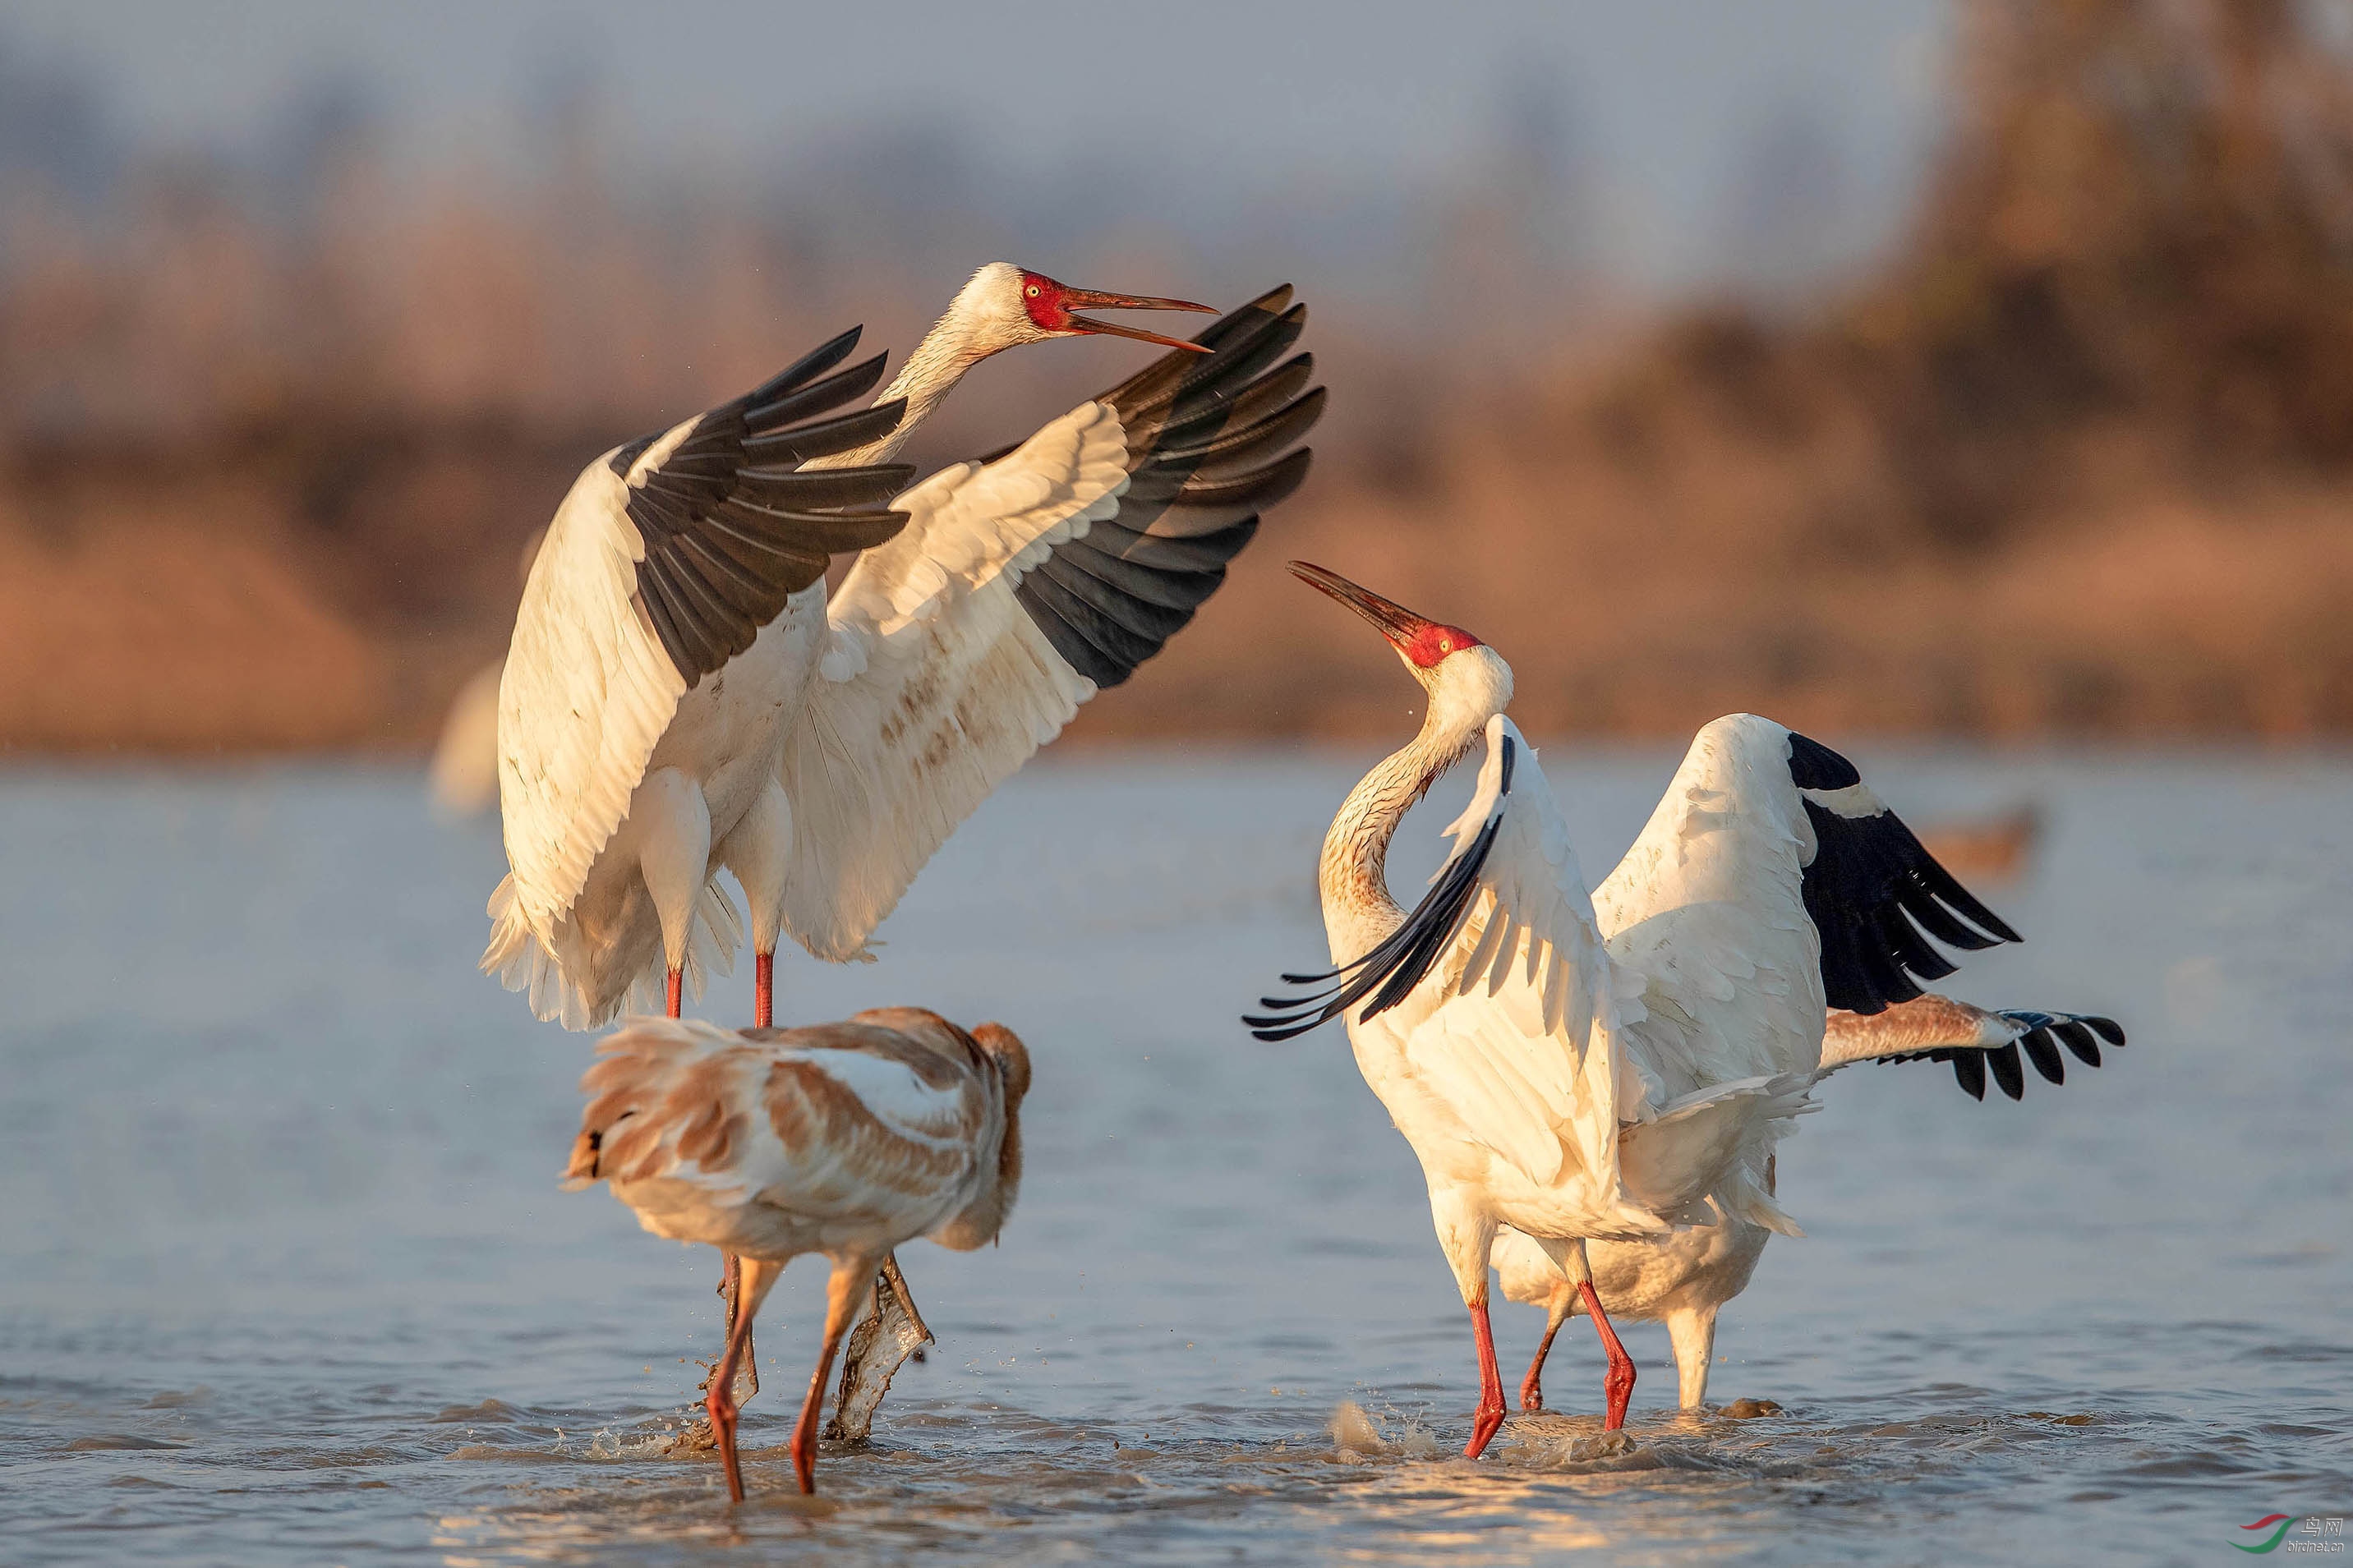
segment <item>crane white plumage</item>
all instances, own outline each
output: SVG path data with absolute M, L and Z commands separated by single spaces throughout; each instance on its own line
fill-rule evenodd
M 856 342 L 846 333 L 755 393 L 612 453 L 582 474 L 533 564 L 501 689 L 501 784 L 511 872 L 491 899 L 493 934 L 481 965 L 571 1028 L 601 1025 L 631 1002 L 678 1016 L 684 994 L 732 965 L 740 917 L 715 873 L 732 871 L 749 902 L 755 960 L 754 1026 L 773 1019 L 773 951 L 786 928 L 820 958 L 851 960 L 945 836 L 1101 688 L 1119 684 L 1191 618 L 1272 506 L 1303 480 L 1311 454 L 1293 445 L 1323 411 L 1309 354 L 1288 355 L 1306 316 L 1281 288 L 1227 315 L 1188 342 L 1089 318 L 1082 309 L 1210 309 L 1187 301 L 1075 289 L 1036 272 L 994 262 L 975 274 L 870 411 L 817 418 L 874 386 L 881 360 L 828 375 Z M 913 470 L 884 462 L 972 364 L 1008 347 L 1091 332 L 1142 339 L 1174 352 L 1003 453 L 945 468 L 876 511 L 823 512 L 896 493 Z M 829 605 L 822 577 L 829 551 L 865 550 Z
M 1283 1039 L 1344 1016 L 1359 1068 L 1421 1160 L 1439 1238 L 1472 1319 L 1482 1390 L 1467 1455 L 1481 1453 L 1504 1417 L 1487 1311 L 1489 1256 L 1499 1226 L 1530 1236 L 1591 1311 L 1609 1355 L 1608 1426 L 1621 1426 L 1634 1370 L 1593 1295 L 1586 1241 L 1655 1237 L 1720 1211 L 1769 1229 L 1795 1229 L 1755 1173 L 1798 1113 L 1820 1064 L 1826 996 L 1868 1010 L 1918 993 L 1911 979 L 1952 972 L 1905 921 L 1908 915 L 1957 945 L 1981 947 L 2016 936 L 1940 870 L 1837 753 L 1767 720 L 1738 714 L 1704 728 L 1652 820 L 1618 870 L 1588 898 L 1556 803 L 1525 740 L 1504 714 L 1513 690 L 1509 666 L 1469 631 L 1428 620 L 1324 570 L 1294 562 L 1293 573 L 1373 622 L 1430 695 L 1422 731 L 1352 791 L 1327 833 L 1318 879 L 1335 970 L 1284 979 L 1327 988 L 1247 1021 L 1261 1038 Z M 1385 850 L 1405 812 L 1448 767 L 1483 740 L 1487 751 L 1471 806 L 1451 829 L 1456 847 L 1415 910 L 1401 910 L 1385 887 Z
M 1260 515 L 1304 480 L 1312 452 L 1295 444 L 1320 417 L 1325 399 L 1308 353 L 1291 354 L 1307 314 L 1282 287 L 1229 313 L 1176 352 L 1051 422 L 1015 449 L 944 469 L 893 501 L 912 519 L 901 536 L 859 558 L 829 607 L 826 650 L 782 741 L 777 775 L 752 817 L 764 826 L 757 858 L 732 861 L 750 902 L 761 1022 L 766 1022 L 774 949 L 785 931 L 818 958 L 841 963 L 867 956 L 867 942 L 945 837 L 1101 689 L 1122 683 L 1192 618 L 1257 531 Z M 886 1386 L 895 1362 L 883 1352 L 860 1365 L 869 1388 Z M 902 1356 L 920 1339 L 905 1335 L 891 1342 Z
M 703 968 L 728 961 L 736 922 L 732 904 L 708 882 L 715 847 L 725 846 L 773 768 L 772 714 L 804 675 L 822 624 L 822 577 L 831 553 L 880 542 L 902 527 L 906 514 L 881 509 L 913 470 L 880 465 L 802 474 L 798 464 L 888 437 L 904 410 L 897 401 L 844 417 L 817 418 L 871 388 L 881 376 L 881 358 L 828 375 L 856 344 L 855 330 L 836 338 L 754 392 L 606 454 L 585 469 L 559 509 L 530 573 L 500 688 L 500 799 L 510 871 L 490 902 L 494 932 L 482 966 L 531 994 L 535 1010 L 579 1027 L 610 1016 L 643 973 L 649 932 L 663 960 L 673 1015 L 682 980 L 699 994 Z
M 790 1446 L 801 1491 L 813 1492 L 818 1420 L 828 1371 L 868 1283 L 894 1247 L 919 1236 L 966 1251 L 996 1240 L 1016 1201 L 1022 1167 L 1018 1111 L 1031 1078 L 1024 1045 L 1002 1025 L 982 1024 L 968 1033 L 930 1011 L 904 1007 L 866 1011 L 845 1022 L 785 1030 L 727 1031 L 698 1021 L 639 1018 L 605 1042 L 581 1085 L 590 1097 L 565 1177 L 571 1189 L 603 1180 L 656 1236 L 715 1246 L 743 1259 L 744 1296 L 706 1398 L 732 1498 L 744 1498 L 736 1446 L 733 1377 L 761 1302 L 793 1257 L 820 1252 L 833 1264 L 820 1350 Z
M 2101 1042 L 2120 1047 L 2125 1033 L 2114 1020 L 2097 1016 L 2022 1009 L 1989 1010 L 1932 993 L 1867 1016 L 1833 1008 L 1829 1014 L 1817 1079 L 1859 1062 L 1949 1061 L 1963 1089 L 1982 1100 L 1989 1068 L 2012 1100 L 2023 1094 L 2021 1053 L 2052 1084 L 2065 1081 L 2062 1045 L 2085 1066 L 2102 1065 Z M 1595 1289 L 1609 1317 L 1664 1321 L 1677 1363 L 1681 1407 L 1698 1410 L 1705 1399 L 1718 1313 L 1747 1286 L 1771 1233 L 1762 1226 L 1725 1213 L 1710 1200 L 1712 1220 L 1651 1239 L 1588 1242 L 1588 1255 Z M 1584 1310 L 1577 1293 L 1535 1242 L 1506 1226 L 1499 1235 L 1491 1261 L 1506 1299 L 1546 1307 L 1546 1328 L 1520 1388 L 1522 1410 L 1542 1409 L 1541 1373 L 1555 1336 L 1566 1319 Z M 1772 1154 L 1750 1176 L 1771 1194 L 1776 1184 Z
M 781 795 L 791 802 L 792 847 L 773 913 L 754 909 L 755 947 L 773 950 L 772 918 L 819 959 L 859 958 L 872 932 L 951 831 L 1102 689 L 1120 684 L 1188 622 L 1256 531 L 1259 515 L 1303 482 L 1312 454 L 1294 444 L 1318 420 L 1325 401 L 1307 353 L 1286 358 L 1306 318 L 1283 288 L 1242 307 L 1198 335 L 1199 358 L 1173 354 L 1055 420 L 1010 453 L 944 469 L 894 501 L 913 519 L 899 538 L 861 556 L 833 601 L 828 648 L 780 761 Z
M 1209 309 L 1190 302 L 1079 290 L 997 262 L 976 274 L 871 412 L 824 422 L 811 434 L 759 435 L 754 455 L 765 464 L 797 461 L 793 479 L 822 483 L 895 471 L 878 467 L 972 363 L 1008 346 L 1102 331 L 1176 346 L 1176 352 L 987 461 L 953 465 L 891 501 L 906 531 L 840 545 L 865 551 L 829 606 L 817 568 L 742 652 L 723 656 L 689 635 L 667 675 L 645 639 L 627 637 L 628 585 L 612 564 L 636 535 L 593 467 L 581 484 L 595 490 L 603 579 L 555 606 L 526 598 L 515 646 L 560 673 L 518 679 L 512 654 L 501 725 L 516 735 L 512 784 L 502 775 L 513 873 L 491 901 L 495 932 L 482 964 L 570 1027 L 594 1026 L 666 980 L 671 994 L 729 961 L 740 935 L 734 906 L 713 877 L 724 866 L 745 889 L 756 962 L 755 1023 L 772 1016 L 773 949 L 786 928 L 821 958 L 863 957 L 868 937 L 945 835 L 1100 688 L 1120 682 L 1187 621 L 1255 531 L 1256 515 L 1303 479 L 1309 453 L 1287 449 L 1322 412 L 1309 355 L 1281 362 L 1305 318 L 1282 289 L 1229 314 L 1187 343 L 1076 314 L 1080 308 Z M 538 811 L 529 780 L 598 742 L 595 788 Z M 706 415 L 630 456 L 623 479 L 661 474 L 681 450 L 704 464 Z M 599 663 L 575 657 L 601 637 L 620 649 Z M 584 694 L 571 671 L 586 662 L 603 678 Z M 714 673 L 707 694 L 681 672 L 701 664 Z M 649 731 L 673 751 L 653 755 Z

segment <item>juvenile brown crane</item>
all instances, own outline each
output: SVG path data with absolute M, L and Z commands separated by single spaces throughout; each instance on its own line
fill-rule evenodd
M 638 1019 L 604 1042 L 581 1087 L 590 1097 L 566 1174 L 571 1189 L 603 1180 L 650 1233 L 712 1245 L 742 1259 L 742 1296 L 705 1399 L 733 1500 L 745 1496 L 735 1439 L 734 1374 L 760 1306 L 788 1261 L 806 1253 L 822 1253 L 832 1264 L 822 1342 L 789 1449 L 802 1492 L 813 1492 L 817 1438 L 825 1383 L 846 1330 L 886 1256 L 917 1236 L 965 1251 L 995 1240 L 1014 1204 L 1022 1168 L 1018 1111 L 1031 1078 L 1021 1040 L 996 1023 L 966 1031 L 925 1009 L 901 1007 L 867 1011 L 843 1022 L 797 1028 L 731 1031 L 691 1020 Z

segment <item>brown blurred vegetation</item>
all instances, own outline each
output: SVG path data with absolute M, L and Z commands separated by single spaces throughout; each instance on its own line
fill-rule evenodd
M 1194 627 L 1080 726 L 1094 737 L 1394 733 L 1415 694 L 1364 630 L 1279 571 L 1284 556 L 1310 557 L 1496 643 L 1519 672 L 1518 710 L 1531 729 L 1661 735 L 1742 707 L 1811 727 L 2000 735 L 2301 735 L 2353 730 L 2353 68 L 2288 0 L 1986 0 L 1965 10 L 1953 121 L 1917 214 L 1873 273 L 1795 310 L 1723 303 L 1688 307 L 1596 353 L 1493 357 L 1322 309 L 1310 331 L 1335 398 L 1310 487 L 1277 514 Z M 519 195 L 459 185 L 391 193 L 354 163 L 290 219 L 186 171 L 155 170 L 102 216 L 26 197 L 0 217 L 0 743 L 53 750 L 420 745 L 464 675 L 502 647 L 519 552 L 584 461 L 617 439 L 750 383 L 862 305 L 881 343 L 902 352 L 938 302 L 885 270 L 811 297 L 806 255 L 714 200 L 642 211 L 576 169 Z M 925 445 L 937 457 L 996 445 L 1059 408 L 1029 371 L 994 368 Z

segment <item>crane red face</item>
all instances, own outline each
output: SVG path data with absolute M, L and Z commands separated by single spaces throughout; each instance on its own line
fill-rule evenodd
M 1205 353 L 1211 352 L 1209 347 L 1127 326 L 1093 320 L 1075 313 L 1081 310 L 1178 310 L 1217 313 L 1214 307 L 1179 300 L 1124 295 L 1070 288 L 1042 274 L 1024 269 L 1020 273 L 1022 304 L 1033 324 L 1041 331 L 1056 335 L 1107 334 L 1130 338 L 1167 347 Z
M 1293 574 L 1368 619 L 1417 668 L 1432 669 L 1452 654 L 1482 644 L 1478 637 L 1462 628 L 1429 620 L 1331 572 L 1307 563 L 1293 561 L 1288 564 Z

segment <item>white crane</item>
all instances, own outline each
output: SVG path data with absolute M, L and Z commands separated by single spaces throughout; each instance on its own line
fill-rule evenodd
M 850 959 L 944 836 L 1101 687 L 1117 683 L 1189 618 L 1271 506 L 1303 478 L 1308 452 L 1285 449 L 1321 413 L 1306 355 L 1275 368 L 1304 315 L 1281 289 L 1224 318 L 1190 343 L 1079 315 L 1079 309 L 1209 309 L 1183 301 L 1082 291 L 1001 262 L 976 272 L 871 411 L 808 422 L 873 386 L 880 359 L 827 376 L 856 342 L 846 333 L 756 392 L 614 451 L 585 471 L 560 510 L 530 577 L 501 690 L 501 797 L 511 871 L 490 901 L 494 931 L 481 966 L 571 1028 L 609 1021 L 634 994 L 675 1015 L 707 970 L 732 964 L 738 915 L 713 874 L 725 866 L 746 890 L 756 957 L 755 1024 L 773 1017 L 772 952 L 784 928 L 825 959 Z M 883 462 L 963 374 L 988 353 L 1048 338 L 1106 332 L 1176 346 L 1177 352 L 988 462 L 954 465 L 900 495 L 911 470 Z M 822 577 L 830 554 L 866 551 L 829 606 Z
M 1953 970 L 1920 931 L 1960 947 L 1986 947 L 2016 934 L 1943 872 L 1842 757 L 1816 742 L 1750 714 L 1718 720 L 1703 729 L 1650 823 L 1612 876 L 1589 895 L 1543 773 L 1505 710 L 1513 690 L 1510 667 L 1470 632 L 1426 619 L 1321 568 L 1293 563 L 1294 573 L 1374 623 L 1430 695 L 1427 719 L 1414 741 L 1377 766 L 1346 799 L 1325 837 L 1318 879 L 1335 971 L 1284 979 L 1327 988 L 1246 1020 L 1261 1038 L 1281 1039 L 1345 1016 L 1359 1068 L 1421 1161 L 1439 1239 L 1472 1317 L 1482 1391 L 1466 1455 L 1479 1455 L 1504 1419 L 1488 1314 L 1490 1255 L 1500 1226 L 1529 1235 L 1580 1296 L 1609 1352 L 1607 1427 L 1621 1426 L 1635 1372 L 1594 1293 L 1586 1241 L 1651 1238 L 1719 1213 L 1772 1229 L 1794 1229 L 1754 1173 L 1806 1099 L 1820 1058 L 1826 1005 L 1873 1012 Z M 1451 829 L 1456 846 L 1427 897 L 1409 914 L 1386 889 L 1385 851 L 1408 807 L 1484 737 L 1485 755 L 1473 801 Z
M 490 901 L 495 930 L 481 965 L 570 1027 L 594 1026 L 636 996 L 676 1015 L 705 969 L 732 963 L 738 916 L 713 873 L 731 869 L 749 898 L 755 957 L 754 1026 L 773 1021 L 773 952 L 783 930 L 824 960 L 851 961 L 945 837 L 1101 688 L 1120 683 L 1190 619 L 1255 532 L 1258 513 L 1297 488 L 1311 458 L 1296 442 L 1322 413 L 1310 355 L 1287 356 L 1306 315 L 1281 288 L 1221 318 L 1189 344 L 1077 315 L 1080 309 L 1208 307 L 1077 289 L 997 262 L 977 271 L 871 411 L 801 424 L 872 387 L 879 360 L 818 380 L 849 353 L 855 333 L 838 339 L 756 393 L 609 455 L 581 476 L 534 563 L 501 692 L 501 803 L 512 871 Z M 989 460 L 953 465 L 895 498 L 891 514 L 817 512 L 897 490 L 908 470 L 873 468 L 973 363 L 1007 346 L 1092 331 L 1174 344 L 1176 351 Z M 822 578 L 828 551 L 873 546 L 863 552 L 828 605 Z M 734 567 L 770 571 L 763 598 Z M 723 1281 L 733 1321 L 736 1268 Z
M 911 519 L 899 537 L 860 556 L 829 606 L 827 649 L 784 741 L 777 774 L 756 807 L 758 858 L 731 862 L 750 898 L 762 1024 L 779 931 L 830 963 L 869 957 L 867 942 L 945 837 L 1101 689 L 1122 683 L 1185 625 L 1223 582 L 1227 564 L 1255 535 L 1259 515 L 1303 482 L 1312 454 L 1296 443 L 1319 418 L 1325 402 L 1309 354 L 1288 356 L 1307 312 L 1279 288 L 1214 322 L 1189 346 L 1071 410 L 1008 453 L 944 468 L 896 500 Z M 893 1259 L 877 1286 L 922 1327 Z M 876 1398 L 897 1363 L 868 1363 Z M 908 1333 L 892 1342 L 902 1355 L 921 1339 Z
M 2061 1045 L 2089 1067 L 2102 1065 L 2100 1044 L 2125 1045 L 2122 1027 L 2104 1016 L 2021 1009 L 1989 1010 L 1931 993 L 1869 1016 L 1832 1009 L 1828 1017 L 1818 1078 L 1856 1062 L 1950 1061 L 1962 1089 L 1982 1100 L 1988 1071 L 2013 1100 L 2024 1092 L 2021 1054 L 2051 1083 L 2065 1081 Z M 1763 1226 L 1719 1213 L 1709 1222 L 1642 1241 L 1589 1241 L 1587 1252 L 1596 1292 L 1610 1318 L 1664 1321 L 1676 1359 L 1682 1408 L 1698 1410 L 1705 1398 L 1719 1309 L 1745 1289 L 1771 1233 Z M 1554 1338 L 1567 1318 L 1583 1310 L 1581 1300 L 1537 1244 L 1507 1226 L 1498 1237 L 1492 1261 L 1505 1298 L 1547 1308 L 1546 1328 L 1520 1388 L 1521 1409 L 1542 1409 L 1541 1374 Z M 1776 1187 L 1773 1156 L 1755 1174 L 1769 1194 Z
M 603 1180 L 653 1235 L 715 1246 L 743 1260 L 744 1300 L 705 1399 L 733 1500 L 744 1500 L 732 1388 L 759 1305 L 793 1257 L 820 1252 L 832 1263 L 820 1349 L 789 1449 L 802 1492 L 813 1492 L 818 1422 L 827 1373 L 869 1282 L 895 1247 L 920 1235 L 965 1251 L 996 1239 L 1016 1200 L 1022 1168 L 1018 1110 L 1031 1077 L 1024 1045 L 1004 1026 L 986 1023 L 968 1032 L 922 1008 L 869 1010 L 841 1023 L 747 1035 L 693 1021 L 641 1018 L 604 1042 L 581 1087 L 590 1097 L 565 1176 L 571 1189 Z

